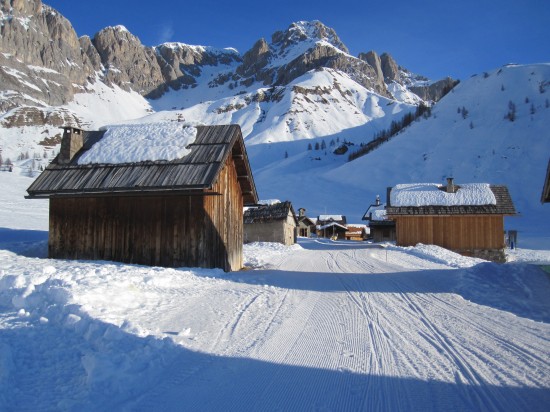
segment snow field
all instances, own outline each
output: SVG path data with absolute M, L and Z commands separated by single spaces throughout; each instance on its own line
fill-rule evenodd
M 115 409 L 128 410 L 173 409 L 180 405 L 201 409 L 256 410 L 271 408 L 309 410 L 314 408 L 348 410 L 541 410 L 550 388 L 547 341 L 550 336 L 548 303 L 544 296 L 549 292 L 548 278 L 538 268 L 519 264 L 501 266 L 463 258 L 462 262 L 452 253 L 436 247 L 382 249 L 366 244 L 301 239 L 299 246 L 288 248 L 273 244 L 252 244 L 245 247 L 247 264 L 252 261 L 258 269 L 226 274 L 218 270 L 152 268 L 106 262 L 62 261 L 29 258 L 0 250 L 0 305 L 2 309 L 0 346 L 3 388 L 0 392 L 1 405 L 8 409 Z

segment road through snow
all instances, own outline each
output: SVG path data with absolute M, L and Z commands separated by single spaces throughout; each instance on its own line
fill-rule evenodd
M 497 411 L 545 410 L 550 401 L 549 325 L 466 300 L 455 292 L 464 280 L 464 273 L 476 268 L 456 270 L 435 259 L 425 259 L 397 248 L 381 249 L 359 244 L 301 240 L 301 248 L 273 257 L 263 269 L 233 274 L 228 277 L 235 285 L 229 292 L 226 284 L 217 284 L 196 299 L 175 301 L 156 316 L 176 331 L 182 328 L 170 313 L 182 314 L 193 310 L 204 315 L 204 297 L 209 296 L 211 332 L 191 342 L 182 340 L 183 345 L 202 352 L 175 357 L 157 385 L 128 404 L 126 410 L 145 409 L 152 407 L 182 405 L 189 409 L 264 410 L 320 410 L 451 411 L 480 410 Z

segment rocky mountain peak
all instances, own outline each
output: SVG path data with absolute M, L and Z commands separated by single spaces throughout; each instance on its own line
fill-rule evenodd
M 105 27 L 93 37 L 92 42 L 100 56 L 105 69 L 105 82 L 112 84 L 116 84 L 126 90 L 132 89 L 143 95 L 154 95 L 165 89 L 164 78 L 153 48 L 143 46 L 140 40 L 123 26 Z
M 3 90 L 9 90 L 11 94 L 9 99 L 0 99 L 0 110 L 6 110 L 23 104 L 42 105 L 58 105 L 66 103 L 72 99 L 75 85 L 83 85 L 89 72 L 84 66 L 79 40 L 70 22 L 51 7 L 42 4 L 40 0 L 0 0 L 0 48 L 3 52 L 0 56 L 0 82 Z
M 380 57 L 382 71 L 386 82 L 389 83 L 393 81 L 400 83 L 400 75 L 399 66 L 393 58 L 389 53 L 383 53 Z
M 319 41 L 324 41 L 332 45 L 338 49 L 346 53 L 349 53 L 348 49 L 342 42 L 334 30 L 326 26 L 322 23 L 318 21 L 300 21 L 291 24 L 286 31 L 277 31 L 272 36 L 272 43 L 274 47 L 280 48 L 281 52 L 283 52 L 289 47 L 308 40 L 316 42 Z
M 0 3 L 0 10 L 7 14 L 20 15 L 34 15 L 42 12 L 42 2 L 39 0 L 6 0 L 1 2 Z

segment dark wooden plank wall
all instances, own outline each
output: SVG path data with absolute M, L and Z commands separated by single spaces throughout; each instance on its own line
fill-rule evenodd
M 240 270 L 243 266 L 243 195 L 237 177 L 237 172 L 234 160 L 230 157 L 227 161 L 212 189 L 213 192 L 221 193 L 219 197 L 206 197 L 205 202 L 205 207 L 210 219 L 214 224 L 218 231 L 218 238 L 224 245 L 226 249 L 227 263 L 228 270 Z
M 106 197 L 50 198 L 50 211 L 49 255 L 53 258 L 110 260 L 131 263 L 172 267 L 188 266 L 192 267 L 221 268 L 227 271 L 240 269 L 242 265 L 242 219 L 243 201 L 233 162 L 231 158 L 221 171 L 213 192 L 220 193 L 201 196 L 168 195 L 164 196 L 112 196 Z
M 400 246 L 413 246 L 419 243 L 438 245 L 452 250 L 463 251 L 482 249 L 504 249 L 504 224 L 502 215 L 469 215 L 467 216 L 395 216 L 396 226 L 396 243 Z

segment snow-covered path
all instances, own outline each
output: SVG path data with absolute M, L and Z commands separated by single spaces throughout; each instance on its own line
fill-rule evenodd
M 301 239 L 299 245 L 290 248 L 273 244 L 254 244 L 245 246 L 245 259 L 254 270 L 227 273 L 217 270 L 155 268 L 106 262 L 66 261 L 24 257 L 40 255 L 45 243 L 20 243 L 17 235 L 0 250 L 0 410 L 26 411 L 77 410 L 95 411 L 212 410 L 465 411 L 546 411 L 550 400 L 550 280 L 538 266 L 515 263 L 499 265 L 463 257 L 436 247 L 420 245 L 414 248 L 382 247 L 363 243 Z M 550 252 L 541 252 L 537 256 L 550 262 Z
M 235 300 L 231 306 L 225 299 L 212 299 L 209 304 L 219 327 L 200 347 L 209 354 L 187 354 L 174 360 L 157 385 L 126 405 L 127 410 L 148 409 L 161 405 L 168 410 L 179 404 L 194 409 L 256 410 L 458 410 L 545 410 L 550 400 L 549 326 L 470 302 L 453 292 L 461 281 L 461 271 L 394 249 L 389 251 L 346 244 L 326 244 L 303 240 L 304 249 L 281 255 L 271 260 L 270 269 L 238 274 L 229 277 L 235 282 Z M 158 315 L 176 329 L 182 329 L 174 317 Z M 210 289 L 206 294 L 219 297 L 224 291 Z M 189 311 L 199 302 L 194 301 L 186 309 L 180 308 L 179 314 Z M 174 306 L 169 312 L 178 313 Z

